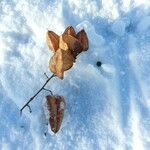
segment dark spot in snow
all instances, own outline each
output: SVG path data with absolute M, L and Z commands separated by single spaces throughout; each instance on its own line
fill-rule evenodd
M 47 134 L 48 133 L 44 132 L 44 135 L 47 136 Z
M 24 125 L 19 126 L 22 128 L 24 128 Z
M 101 67 L 102 63 L 103 62 L 97 61 L 96 65 L 99 67 Z

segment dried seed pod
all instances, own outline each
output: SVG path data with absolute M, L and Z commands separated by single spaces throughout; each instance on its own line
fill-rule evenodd
M 62 36 L 60 36 L 59 41 L 59 48 L 66 51 L 69 50 L 68 44 L 64 41 Z
M 54 73 L 61 79 L 63 79 L 63 77 L 64 71 L 65 71 L 71 68 L 72 67 L 75 60 L 71 53 L 71 51 L 65 51 L 61 49 L 58 49 L 55 53 L 51 58 L 49 62 L 49 66 L 50 70 Z
M 53 51 L 56 52 L 56 51 L 59 47 L 59 37 L 56 33 L 52 31 L 48 31 L 47 34 L 46 38 L 47 40 L 48 47 Z
M 66 46 L 67 45 L 69 50 L 71 50 L 74 57 L 75 59 L 77 55 L 83 51 L 83 47 L 81 42 L 76 38 L 70 35 L 62 35 L 62 37 L 60 41 L 61 42 L 62 40 L 65 44 L 66 42 Z
M 81 31 L 77 33 L 77 39 L 81 42 L 83 46 L 83 50 L 86 51 L 88 49 L 89 45 L 87 35 L 84 29 L 82 30 Z
M 49 66 L 50 70 L 54 73 L 61 79 L 63 79 L 63 75 L 64 71 L 65 71 L 69 69 L 73 66 L 74 59 L 70 52 L 69 51 L 65 51 L 60 49 L 58 49 L 56 53 L 55 53 L 53 57 L 52 56 L 49 62 Z
M 73 27 L 72 26 L 68 26 L 65 30 L 63 34 L 63 35 L 67 34 L 65 35 L 72 35 L 70 36 L 76 37 L 76 33 Z
M 50 126 L 52 132 L 57 133 L 59 130 L 61 126 L 63 120 L 65 108 L 65 101 L 63 97 L 61 96 L 55 95 L 53 96 L 49 95 L 47 96 L 46 97 L 46 101 L 44 101 L 44 110 Z
M 67 27 L 63 34 L 60 36 L 51 31 L 48 32 L 48 43 L 50 48 L 53 49 L 54 53 L 54 54 L 50 60 L 49 63 L 49 67 L 51 71 L 55 74 L 61 79 L 63 79 L 64 72 L 72 67 L 78 54 L 82 52 L 83 51 L 87 50 L 89 46 L 88 39 L 86 32 L 83 30 L 82 30 L 76 34 L 76 33 L 73 27 L 72 26 L 68 26 L 70 27 Z

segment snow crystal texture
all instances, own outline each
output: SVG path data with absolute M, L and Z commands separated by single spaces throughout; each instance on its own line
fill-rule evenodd
M 1 0 L 0 5 L 0 100 L 0 149 L 3 150 L 92 150 L 150 150 L 150 0 L 41 0 Z M 52 79 L 47 86 L 55 94 L 63 95 L 66 102 L 66 108 L 65 115 L 61 129 L 56 135 L 45 134 L 48 130 L 44 113 L 42 106 L 42 100 L 49 92 L 43 91 L 30 105 L 33 113 L 29 113 L 28 108 L 24 109 L 22 117 L 20 117 L 19 110 L 24 104 L 43 84 L 47 80 L 43 73 L 46 72 L 50 77 L 51 73 L 48 68 L 48 62 L 52 54 L 46 44 L 45 35 L 48 30 L 53 30 L 60 35 L 68 25 L 74 25 L 76 32 L 84 28 L 88 35 L 89 39 L 89 50 L 79 55 L 75 64 L 69 71 L 65 72 L 64 80 L 60 80 L 56 78 Z M 95 66 L 98 61 L 103 62 L 101 67 Z

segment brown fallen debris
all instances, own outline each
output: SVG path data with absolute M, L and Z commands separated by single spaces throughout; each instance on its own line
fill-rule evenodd
M 47 42 L 48 46 L 54 53 L 49 62 L 49 67 L 51 71 L 55 74 L 61 79 L 63 79 L 64 73 L 64 72 L 72 67 L 74 62 L 75 62 L 76 57 L 83 51 L 85 51 L 89 48 L 88 39 L 86 32 L 85 33 L 84 29 L 77 33 L 75 31 L 73 27 L 72 26 L 68 26 L 70 27 L 67 27 L 63 34 L 60 36 L 59 36 L 55 33 L 52 31 L 48 31 L 47 34 Z
M 45 113 L 47 118 L 52 132 L 57 133 L 59 130 L 61 126 L 63 120 L 65 108 L 65 104 L 66 106 L 64 98 L 61 96 L 55 95 L 51 96 L 53 95 L 49 95 L 45 97 L 47 98 L 46 99 L 44 107 Z

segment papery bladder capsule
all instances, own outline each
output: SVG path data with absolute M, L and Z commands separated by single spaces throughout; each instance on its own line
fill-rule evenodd
M 58 132 L 60 128 L 64 117 L 65 105 L 66 105 L 63 96 L 55 95 L 50 95 L 46 96 L 46 97 L 44 101 L 44 111 L 47 119 L 49 123 L 48 123 L 50 126 L 52 132 L 56 133 Z

